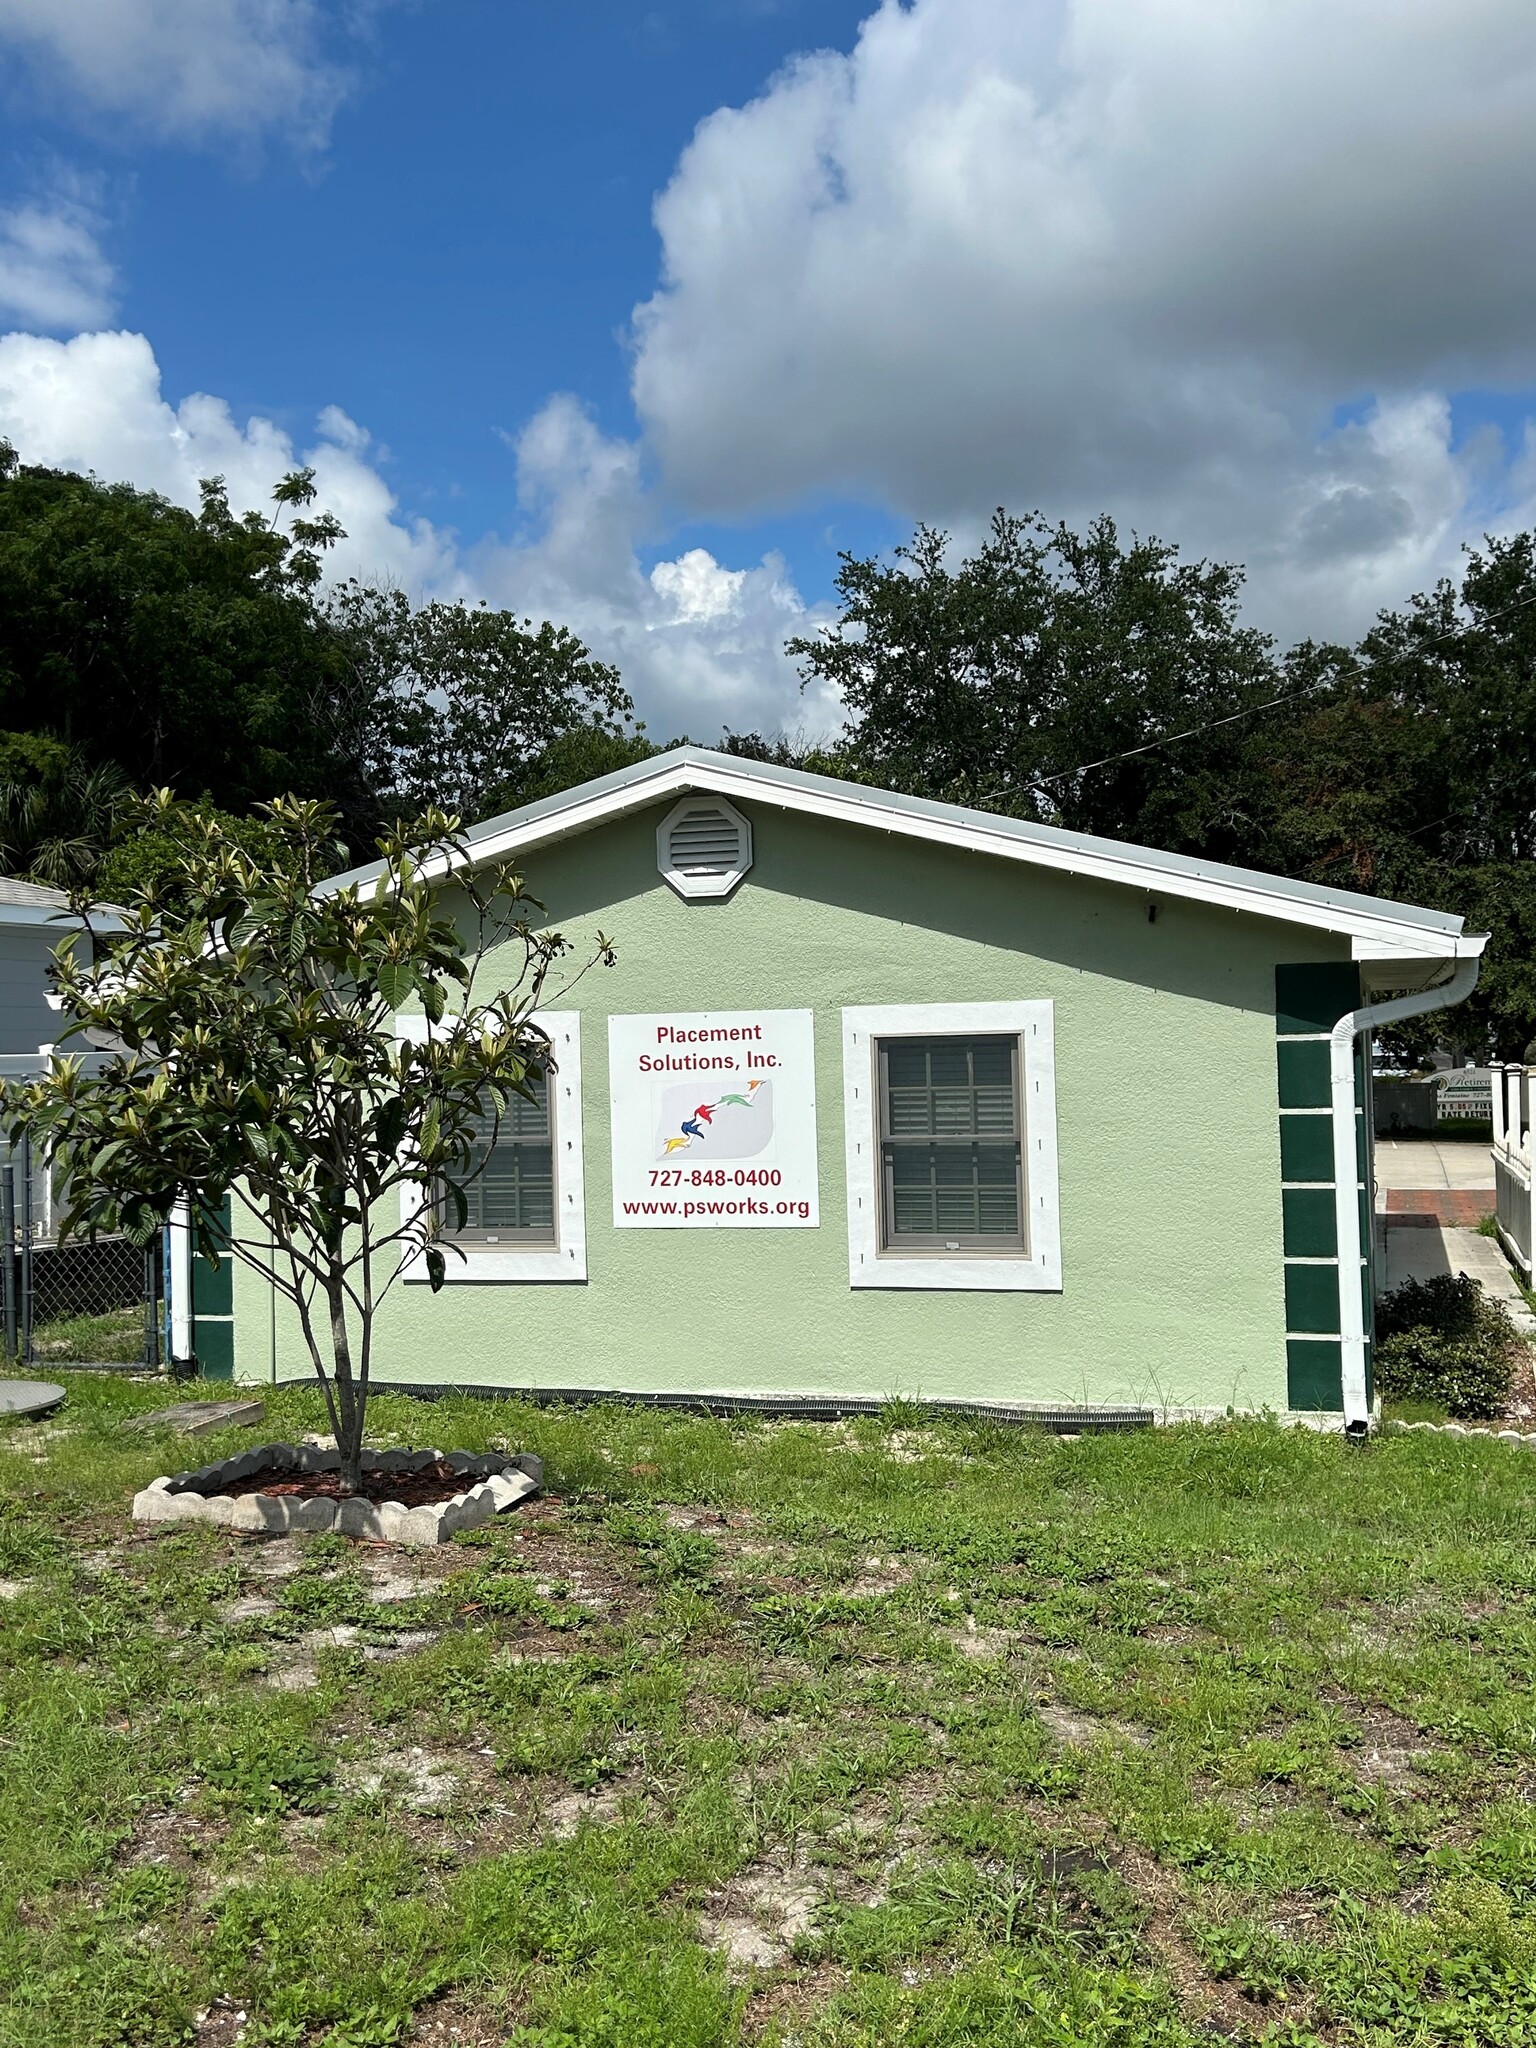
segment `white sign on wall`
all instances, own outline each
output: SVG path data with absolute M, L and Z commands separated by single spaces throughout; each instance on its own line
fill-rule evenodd
M 619 1228 L 810 1228 L 818 1223 L 813 1021 L 809 1010 L 612 1016 L 609 1021 L 614 1223 Z

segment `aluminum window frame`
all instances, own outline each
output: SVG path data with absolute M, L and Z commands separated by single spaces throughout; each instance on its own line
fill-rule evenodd
M 941 1033 L 882 1033 L 870 1038 L 879 1146 L 877 1223 L 879 1255 L 883 1258 L 931 1255 L 947 1259 L 972 1253 L 994 1256 L 1029 1256 L 1028 1165 L 1023 1104 L 1024 1080 L 1023 1047 L 1018 1033 Z M 962 1040 L 970 1046 L 985 1042 L 1006 1044 L 1009 1049 L 1012 1128 L 1007 1135 L 904 1134 L 895 1132 L 891 1115 L 890 1048 L 906 1043 L 932 1044 L 935 1040 Z M 984 1146 L 1015 1151 L 1015 1183 L 1019 1229 L 1016 1233 L 951 1232 L 897 1233 L 895 1226 L 895 1181 L 892 1169 L 899 1149 L 972 1150 Z
M 845 1160 L 848 1210 L 849 1284 L 854 1289 L 1061 1292 L 1063 1285 L 1060 1235 L 1053 1001 L 1045 1000 L 864 1006 L 843 1009 Z M 1015 1113 L 1021 1129 L 1021 1171 L 1028 1205 L 1024 1249 L 884 1250 L 881 1245 L 882 1115 L 876 1047 L 883 1038 L 1013 1037 L 1018 1041 L 1021 1078 Z
M 547 1034 L 554 1049 L 555 1064 L 551 1078 L 551 1113 L 555 1227 L 555 1242 L 509 1241 L 495 1245 L 457 1240 L 463 1254 L 447 1248 L 445 1285 L 524 1284 L 586 1284 L 588 1277 L 588 1241 L 585 1203 L 580 1012 L 537 1012 L 531 1020 Z M 417 1013 L 403 1013 L 396 1016 L 396 1031 L 402 1036 L 425 1036 L 428 1021 Z M 402 1276 L 407 1286 L 429 1285 L 425 1263 L 419 1256 L 411 1258 Z M 402 1222 L 409 1222 L 421 1205 L 422 1191 L 410 1186 L 402 1190 Z
M 553 1069 L 545 1075 L 544 1130 L 539 1134 L 520 1134 L 508 1128 L 515 1116 L 516 1105 L 510 1098 L 493 1143 L 487 1149 L 491 1156 L 505 1148 L 516 1155 L 536 1149 L 548 1152 L 550 1169 L 550 1219 L 547 1225 L 467 1225 L 462 1231 L 448 1226 L 446 1196 L 440 1193 L 436 1199 L 442 1218 L 443 1241 L 467 1251 L 499 1249 L 503 1244 L 512 1250 L 546 1250 L 559 1248 L 559 1120 L 557 1078 Z M 472 1205 L 484 1193 L 488 1163 L 469 1185 L 466 1197 Z M 520 1193 L 521 1163 L 518 1159 Z

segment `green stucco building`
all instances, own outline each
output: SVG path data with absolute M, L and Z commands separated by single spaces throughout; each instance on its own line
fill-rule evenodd
M 1468 992 L 1482 944 L 1453 917 L 683 748 L 476 828 L 475 858 L 514 859 L 580 962 L 601 930 L 617 945 L 617 965 L 589 972 L 541 1012 L 559 1061 L 545 1096 L 502 1129 L 441 1293 L 408 1275 L 389 1298 L 378 1340 L 376 1380 L 657 1395 L 911 1397 L 1015 1406 L 1317 1412 L 1360 1422 L 1369 1406 L 1369 1025 L 1380 1004 L 1427 1009 Z M 298 1378 L 308 1370 L 279 1305 L 240 1270 L 228 1301 L 198 1298 L 196 1347 L 246 1381 Z

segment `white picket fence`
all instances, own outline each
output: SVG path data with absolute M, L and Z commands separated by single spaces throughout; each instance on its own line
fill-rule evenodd
M 1513 1064 L 1493 1067 L 1492 1109 L 1493 1127 L 1492 1153 L 1496 1196 L 1495 1212 L 1500 1236 L 1508 1253 L 1530 1282 L 1533 1277 L 1533 1249 L 1536 1245 L 1536 1178 L 1533 1174 L 1531 1115 L 1535 1069 Z

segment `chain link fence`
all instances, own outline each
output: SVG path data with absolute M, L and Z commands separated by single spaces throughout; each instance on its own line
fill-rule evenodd
M 160 1237 L 144 1248 L 115 1233 L 59 1242 L 64 1190 L 55 1180 L 44 1151 L 24 1135 L 12 1144 L 0 1138 L 0 1307 L 6 1357 L 41 1367 L 66 1364 L 159 1367 L 163 1356 L 164 1252 Z M 0 1080 L 27 1079 L 42 1071 L 45 1061 L 37 1056 L 0 1056 Z

